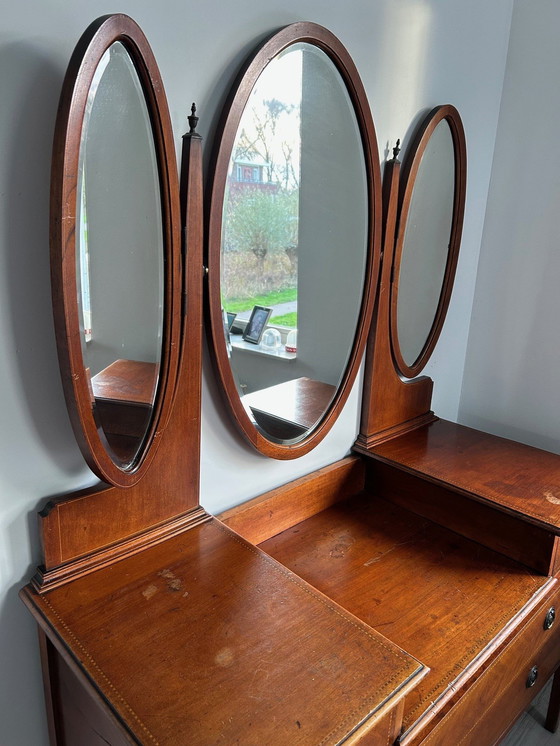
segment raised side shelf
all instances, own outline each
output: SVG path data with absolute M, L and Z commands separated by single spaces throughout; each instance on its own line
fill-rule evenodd
M 464 494 L 475 500 L 486 503 L 499 510 L 560 535 L 560 456 L 532 447 L 443 420 L 438 420 L 430 424 L 367 450 L 359 449 L 368 456 Z

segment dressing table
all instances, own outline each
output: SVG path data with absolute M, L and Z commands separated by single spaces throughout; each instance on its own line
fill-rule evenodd
M 408 149 L 402 179 L 397 158 L 386 166 L 382 194 L 374 127 L 357 71 L 342 44 L 321 26 L 297 23 L 267 39 L 241 72 L 217 131 L 206 208 L 209 334 L 216 371 L 233 418 L 246 440 L 268 457 L 293 458 L 309 451 L 329 430 L 349 394 L 369 333 L 361 430 L 353 455 L 213 518 L 199 505 L 199 478 L 203 271 L 202 147 L 194 107 L 183 143 L 181 179 L 177 178 L 169 117 L 158 69 L 146 39 L 131 18 L 119 15 L 100 18 L 84 33 L 71 60 L 61 97 L 54 144 L 51 232 L 54 307 L 60 363 L 70 417 L 85 458 L 102 485 L 51 500 L 40 514 L 44 562 L 21 596 L 38 623 L 50 736 L 52 744 L 374 744 L 495 744 L 560 664 L 558 545 L 560 530 L 560 468 L 557 456 L 439 420 L 431 411 L 432 380 L 419 375 L 441 332 L 457 262 L 465 193 L 466 155 L 459 113 L 447 105 L 432 111 Z M 227 352 L 219 271 L 227 235 L 227 175 L 250 124 L 243 118 L 276 61 L 300 77 L 300 103 L 284 107 L 301 119 L 300 177 L 288 189 L 298 191 L 298 362 L 308 377 L 331 387 L 322 408 L 305 432 L 285 439 L 252 418 Z M 134 442 L 116 450 L 91 392 L 95 350 L 85 342 L 86 262 L 96 262 L 96 224 L 119 223 L 95 195 L 96 147 L 119 134 L 97 111 L 109 107 L 113 94 L 136 121 L 143 111 L 143 149 L 151 153 L 142 178 L 160 231 L 149 239 L 157 263 L 151 274 L 162 300 L 155 325 L 157 388 L 148 403 L 150 419 Z M 323 228 L 316 240 L 335 263 L 340 237 L 362 215 L 344 258 L 355 300 L 326 329 L 330 336 L 337 323 L 351 343 L 334 360 L 320 359 L 305 334 L 305 313 L 315 289 L 303 283 L 321 272 L 309 272 L 313 209 L 321 212 Z M 452 201 L 435 222 L 443 227 L 444 249 L 428 262 L 444 261 L 430 290 L 408 308 L 409 278 L 420 272 L 410 245 L 431 246 L 434 224 L 422 225 L 422 193 L 436 174 L 441 151 L 452 156 L 437 184 Z M 328 210 L 341 188 L 338 168 L 328 176 L 322 155 L 314 159 L 311 142 L 326 147 L 343 130 L 352 218 Z M 91 337 L 100 347 L 107 342 L 96 322 L 96 286 L 91 283 Z M 557 727 L 560 695 L 555 679 L 547 726 Z M 315 178 L 322 184 L 322 206 L 305 191 Z M 409 323 L 422 335 L 419 343 L 406 337 Z

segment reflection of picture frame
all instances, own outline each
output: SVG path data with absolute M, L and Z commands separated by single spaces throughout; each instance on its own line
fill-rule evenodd
M 243 340 L 256 344 L 259 344 L 262 336 L 272 312 L 272 308 L 254 305 L 250 318 L 245 328 L 243 335 Z
M 234 322 L 237 316 L 237 314 L 232 312 L 227 312 L 227 325 L 228 331 L 231 331 Z

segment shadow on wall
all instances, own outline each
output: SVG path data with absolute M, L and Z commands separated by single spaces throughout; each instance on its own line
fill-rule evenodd
M 2 295 L 7 305 L 5 314 L 11 325 L 11 337 L 4 340 L 4 353 L 17 370 L 16 375 L 23 390 L 21 400 L 26 403 L 30 421 L 46 454 L 68 473 L 78 472 L 84 468 L 68 419 L 61 387 L 53 328 L 50 287 L 49 240 L 49 203 L 52 142 L 57 104 L 64 74 L 41 49 L 28 43 L 6 45 L 0 52 L 0 69 L 10 71 L 8 90 L 2 94 L 3 103 L 0 112 L 0 130 L 5 151 L 9 188 L 4 197 L 6 217 L 5 234 L 0 238 L 5 256 L 1 257 L 3 268 L 0 281 L 7 285 Z M 17 468 L 21 479 L 21 462 L 1 464 L 3 477 L 8 477 L 12 468 Z M 21 448 L 20 454 L 25 452 L 26 443 L 12 444 L 12 450 Z M 18 481 L 17 472 L 11 479 Z

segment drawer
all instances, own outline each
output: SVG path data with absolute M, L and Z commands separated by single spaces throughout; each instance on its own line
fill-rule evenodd
M 560 590 L 557 586 L 555 591 L 535 609 L 516 636 L 495 658 L 491 659 L 486 669 L 457 702 L 437 724 L 425 738 L 419 737 L 404 740 L 407 744 L 421 744 L 425 746 L 488 746 L 497 743 L 517 718 L 527 707 L 555 670 L 560 661 Z M 555 608 L 556 618 L 550 627 L 545 621 L 550 608 Z M 534 678 L 533 668 L 537 671 L 533 686 L 527 686 L 529 677 Z

